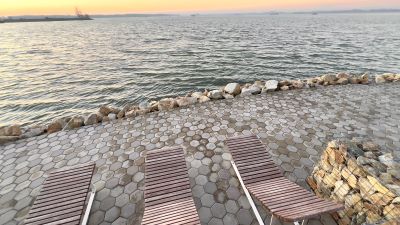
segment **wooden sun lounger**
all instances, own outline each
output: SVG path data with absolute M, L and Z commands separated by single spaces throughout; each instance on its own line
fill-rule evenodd
M 142 225 L 161 225 L 172 224 L 176 225 L 185 224 L 200 224 L 200 223 L 192 195 L 187 170 L 186 163 L 182 148 L 173 148 L 175 149 L 156 150 L 148 152 L 145 161 L 145 210 Z
M 75 166 L 71 168 L 51 172 L 45 181 L 41 190 L 29 212 L 27 217 L 24 222 L 25 225 L 40 225 L 49 224 L 53 225 L 60 224 L 77 225 L 82 224 L 86 224 L 94 197 L 95 193 L 94 186 L 90 192 L 91 180 L 94 172 L 95 164 L 93 163 Z
M 297 225 L 299 221 L 314 217 L 320 214 L 333 212 L 344 209 L 343 205 L 339 204 L 319 198 L 310 192 L 285 178 L 280 170 L 274 163 L 270 155 L 264 146 L 254 134 L 250 136 L 241 136 L 227 139 L 226 143 L 232 155 L 233 159 L 232 164 L 246 194 L 258 219 L 260 224 L 264 224 L 257 211 L 249 193 L 249 192 L 265 206 L 272 214 L 271 224 L 275 216 L 286 222 L 293 222 Z

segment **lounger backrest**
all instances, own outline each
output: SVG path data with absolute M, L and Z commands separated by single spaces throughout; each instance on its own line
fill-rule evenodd
M 270 155 L 266 150 L 264 146 L 255 135 L 249 136 L 243 136 L 230 138 L 225 141 L 232 155 L 234 161 L 240 172 L 243 181 L 246 185 L 257 182 L 276 178 L 283 177 L 281 170 L 276 166 L 272 159 Z
M 146 156 L 145 163 L 145 205 L 146 207 L 167 202 L 171 202 L 190 197 L 190 199 L 192 195 L 187 170 L 186 161 L 184 157 L 183 150 L 182 148 L 176 148 L 172 149 L 168 149 L 149 151 Z
M 89 164 L 81 165 L 69 169 L 61 170 L 50 173 L 48 177 L 45 181 L 41 190 L 30 210 L 29 214 L 25 220 L 25 225 L 57 224 L 64 224 L 79 225 L 85 210 L 85 205 L 89 190 L 95 166 L 94 162 Z

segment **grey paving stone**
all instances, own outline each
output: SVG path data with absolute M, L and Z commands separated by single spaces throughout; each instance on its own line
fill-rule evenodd
M 121 217 L 127 218 L 127 219 L 131 217 L 135 212 L 136 211 L 136 207 L 135 204 L 129 203 L 125 205 L 121 208 Z
M 204 193 L 204 189 L 202 185 L 195 185 L 192 189 L 192 193 L 194 197 L 200 198 L 203 194 L 204 196 L 205 191 Z
M 235 187 L 231 187 L 233 186 L 229 187 L 226 191 L 227 197 L 230 199 L 238 200 L 241 195 L 240 191 Z
M 238 217 L 239 224 L 248 225 L 250 225 L 251 224 L 253 220 L 253 216 L 251 214 L 249 210 L 245 209 L 240 209 L 237 214 L 237 219 Z
M 203 206 L 211 207 L 215 202 L 214 197 L 213 195 L 209 194 L 204 194 L 201 198 L 201 202 Z
M 110 197 L 110 196 L 101 201 L 100 208 L 100 209 L 105 211 L 110 209 L 111 208 L 115 205 L 116 199 L 114 197 Z
M 208 207 L 201 207 L 198 211 L 200 221 L 203 223 L 208 223 L 211 219 L 212 218 L 211 209 Z
M 211 212 L 213 216 L 219 218 L 223 218 L 226 213 L 225 207 L 224 205 L 219 203 L 215 203 L 211 208 Z
M 216 218 L 212 218 L 208 224 L 209 225 L 224 225 L 223 220 L 221 219 Z
M 119 207 L 123 207 L 125 205 L 129 202 L 129 195 L 127 194 L 123 194 L 119 195 L 117 198 L 116 196 L 116 200 L 115 205 Z
M 224 225 L 238 225 L 239 223 L 235 215 L 233 214 L 228 213 L 228 214 L 225 215 L 223 219 L 223 221 Z
M 215 183 L 211 182 L 207 182 L 204 186 L 204 190 L 206 193 L 213 194 L 217 189 L 217 187 Z
M 105 214 L 105 219 L 103 219 L 107 222 L 111 222 L 111 223 L 117 220 L 117 219 L 120 215 L 120 208 L 116 207 L 112 207 L 111 209 L 107 210 Z

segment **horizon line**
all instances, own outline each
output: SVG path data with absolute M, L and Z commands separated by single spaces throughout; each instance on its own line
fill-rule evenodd
M 305 13 L 303 14 L 312 13 L 335 13 L 356 12 L 360 13 L 364 12 L 400 12 L 400 8 L 356 8 L 352 9 L 334 9 L 330 10 L 326 9 L 302 10 L 299 11 L 295 10 L 277 10 L 241 11 L 200 11 L 174 12 L 176 13 L 170 12 L 145 12 L 141 13 L 129 12 L 102 13 L 88 14 L 93 17 L 100 16 L 112 16 L 133 15 L 176 15 L 174 16 L 181 15 L 189 15 L 193 14 L 200 15 L 216 15 L 221 14 L 219 15 L 230 14 L 260 14 L 271 13 L 294 14 L 298 14 Z M 74 14 L 20 14 L 22 15 L 4 16 L 0 16 L 1 17 L 11 17 L 34 16 L 71 16 Z

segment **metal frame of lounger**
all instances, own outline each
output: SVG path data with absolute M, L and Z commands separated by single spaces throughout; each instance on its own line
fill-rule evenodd
M 231 159 L 231 163 L 237 176 L 242 187 L 249 202 L 256 217 L 256 218 L 260 225 L 264 225 L 264 223 L 259 213 L 251 196 L 249 191 L 244 183 L 244 182 L 238 168 L 233 159 Z M 259 143 L 263 147 L 266 154 L 266 156 L 270 157 L 265 147 L 260 141 L 257 135 L 251 135 L 249 136 L 241 136 L 230 138 L 227 141 L 234 139 L 247 138 L 251 138 L 252 136 L 256 137 Z M 340 210 L 344 208 L 344 207 L 345 206 L 336 204 L 337 208 L 333 210 L 327 211 L 326 212 L 336 211 Z M 303 219 L 301 224 L 303 225 L 305 224 L 307 219 L 313 216 L 314 215 L 311 215 L 306 218 Z M 272 225 L 274 218 L 274 213 L 272 212 L 271 220 L 270 221 L 270 225 Z M 273 176 L 275 178 L 279 178 L 278 174 L 275 169 Z M 295 225 L 299 225 L 299 221 L 295 220 L 297 221 L 292 221 Z M 314 213 L 317 215 L 325 212 L 318 212 L 320 213 Z M 233 155 L 232 153 L 232 157 L 234 159 Z M 261 146 L 257 146 L 255 147 L 259 147 Z M 283 178 L 283 173 L 282 176 Z
M 192 195 L 184 152 L 181 146 L 169 149 L 164 149 L 148 151 L 145 160 L 145 210 L 141 225 L 149 225 L 172 224 L 176 225 L 187 224 L 200 225 L 200 221 L 197 212 Z
M 247 198 L 254 213 L 259 224 L 260 225 L 264 225 L 264 223 L 259 213 L 251 196 L 249 192 L 244 184 L 240 174 L 236 165 L 232 159 L 231 163 L 238 178 L 242 188 L 244 191 Z M 273 213 L 270 221 L 270 225 L 272 225 L 274 217 Z M 298 221 L 294 221 L 294 224 L 296 225 L 300 225 Z M 304 225 L 306 220 L 302 220 L 302 221 L 301 225 Z
M 58 170 L 51 172 L 46 180 L 29 213 L 25 220 L 25 225 L 60 224 L 78 224 L 85 225 L 87 224 L 91 208 L 93 203 L 96 190 L 91 181 L 94 173 L 95 163 L 87 163 L 64 169 Z

